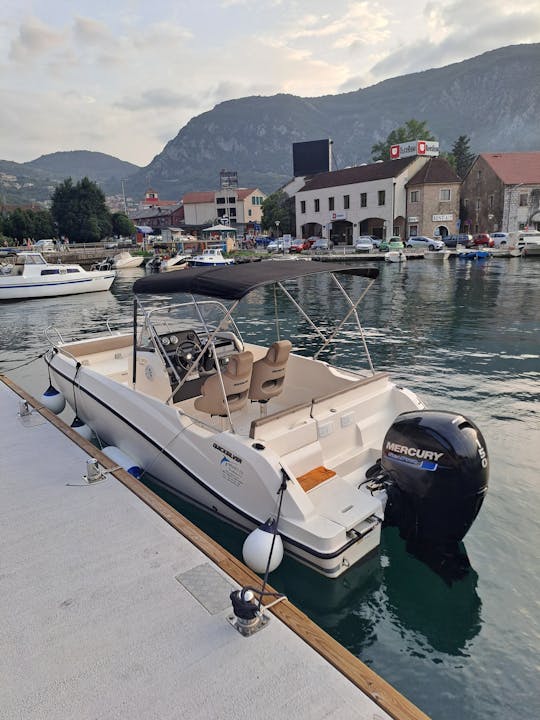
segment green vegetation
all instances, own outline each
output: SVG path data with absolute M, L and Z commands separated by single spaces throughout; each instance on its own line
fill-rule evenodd
M 453 145 L 449 160 L 451 156 L 454 161 L 452 164 L 458 175 L 463 179 L 471 166 L 476 156 L 470 149 L 470 138 L 465 135 L 460 135 Z
M 411 119 L 402 126 L 395 129 L 387 136 L 386 140 L 375 144 L 371 147 L 372 160 L 376 161 L 380 160 L 385 161 L 390 160 L 390 146 L 416 140 L 426 140 L 431 141 L 436 139 L 427 127 L 426 122 Z
M 10 212 L 0 214 L 0 233 L 9 238 L 19 241 L 28 238 L 34 241 L 45 238 L 66 237 L 71 242 L 97 242 L 113 234 L 128 237 L 135 233 L 135 226 L 124 213 L 110 213 L 105 204 L 105 197 L 100 188 L 86 177 L 74 184 L 70 177 L 54 190 L 51 210 L 32 210 L 17 208 Z
M 270 195 L 263 201 L 262 206 L 263 215 L 262 220 L 262 229 L 278 235 L 287 234 L 294 234 L 296 225 L 295 201 L 294 197 L 289 197 L 283 190 L 278 190 Z M 280 226 L 275 226 L 277 221 Z

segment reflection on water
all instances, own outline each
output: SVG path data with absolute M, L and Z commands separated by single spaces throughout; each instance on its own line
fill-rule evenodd
M 537 691 L 537 650 L 540 639 L 538 604 L 540 582 L 537 572 L 540 531 L 540 487 L 538 480 L 540 348 L 539 344 L 540 262 L 516 258 L 477 263 L 452 261 L 428 265 L 418 260 L 404 267 L 382 263 L 380 277 L 362 304 L 360 313 L 376 368 L 391 371 L 398 380 L 419 394 L 429 407 L 465 413 L 481 428 L 490 454 L 490 485 L 484 505 L 464 543 L 474 570 L 450 588 L 434 573 L 408 553 L 395 528 L 384 529 L 380 552 L 363 567 L 351 569 L 345 576 L 330 581 L 287 559 L 269 580 L 325 629 L 436 720 L 540 717 L 540 701 Z M 4 372 L 36 357 L 48 347 L 42 332 L 53 324 L 68 338 L 105 329 L 107 316 L 115 329 L 130 323 L 132 311 L 132 284 L 145 270 L 121 271 L 111 292 L 0 305 L 0 370 Z M 297 292 L 313 320 L 330 330 L 344 314 L 343 299 L 325 276 L 301 280 Z M 266 342 L 273 340 L 274 293 L 264 287 L 240 303 L 244 339 Z M 244 535 L 197 510 L 179 505 L 184 513 L 239 557 Z M 350 324 L 328 350 L 326 357 L 350 367 L 365 366 L 362 349 Z M 320 346 L 306 322 L 289 312 L 280 334 L 292 337 L 298 352 L 310 352 Z M 35 395 L 43 393 L 47 379 L 43 362 L 33 362 L 11 373 L 12 378 Z M 354 297 L 360 294 L 364 280 L 345 276 L 343 282 Z M 280 310 L 288 303 L 278 296 Z

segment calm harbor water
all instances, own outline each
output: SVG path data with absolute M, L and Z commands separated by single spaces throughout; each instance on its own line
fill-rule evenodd
M 408 554 L 395 529 L 385 529 L 380 554 L 363 567 L 354 568 L 338 580 L 325 579 L 287 559 L 269 580 L 323 628 L 436 720 L 474 720 L 540 717 L 539 667 L 540 619 L 540 577 L 537 572 L 540 542 L 540 484 L 538 480 L 540 433 L 538 414 L 540 367 L 540 261 L 516 258 L 471 263 L 457 260 L 441 263 L 409 262 L 406 267 L 378 263 L 382 273 L 364 301 L 360 312 L 376 369 L 391 371 L 395 378 L 419 394 L 429 407 L 462 412 L 478 424 L 487 442 L 490 458 L 490 485 L 485 504 L 464 543 L 473 569 L 463 580 L 448 585 L 429 568 Z M 132 283 L 143 271 L 122 271 L 109 293 L 0 304 L 0 370 L 38 397 L 46 387 L 47 377 L 43 361 L 34 359 L 48 347 L 43 330 L 54 324 L 66 338 L 104 329 L 107 317 L 114 328 L 130 324 Z M 343 314 L 342 299 L 325 276 L 303 280 L 298 290 L 303 306 L 309 308 L 313 319 L 330 327 Z M 263 289 L 248 297 L 241 310 L 245 340 L 266 340 L 273 322 L 273 294 Z M 242 534 L 193 509 L 167 498 L 228 549 L 241 556 Z M 360 355 L 352 333 L 345 332 L 335 346 L 336 358 L 343 365 L 357 366 Z M 308 350 L 312 341 L 308 328 L 291 314 L 286 333 L 299 338 L 295 348 Z

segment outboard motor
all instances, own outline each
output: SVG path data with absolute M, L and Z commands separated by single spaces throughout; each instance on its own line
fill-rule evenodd
M 477 516 L 487 491 L 488 479 L 488 457 L 485 442 L 479 430 L 472 422 L 461 415 L 443 411 L 422 410 L 404 413 L 398 416 L 386 434 L 383 445 L 381 462 L 388 499 L 385 514 L 385 524 L 398 526 L 401 534 L 416 551 L 421 550 L 425 554 L 435 551 L 441 556 L 457 552 L 458 546 Z

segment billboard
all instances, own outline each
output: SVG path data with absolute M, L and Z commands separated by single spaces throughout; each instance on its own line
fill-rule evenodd
M 417 140 L 390 146 L 390 159 L 398 159 L 416 156 L 429 156 L 434 157 L 439 155 L 439 143 L 436 141 Z
M 330 171 L 330 156 L 332 141 L 328 139 L 293 143 L 293 173 L 294 177 L 298 177 Z

